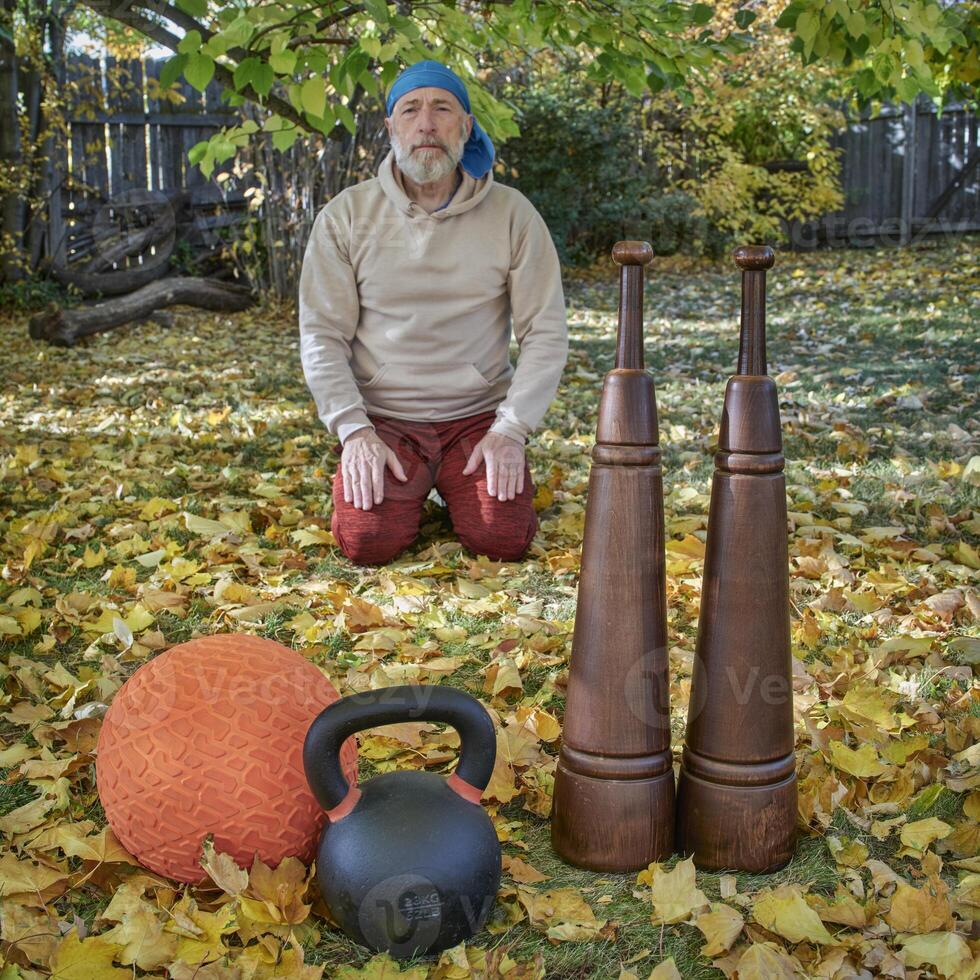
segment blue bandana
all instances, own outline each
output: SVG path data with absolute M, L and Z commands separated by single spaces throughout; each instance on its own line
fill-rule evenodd
M 449 68 L 434 60 L 423 60 L 403 70 L 393 83 L 387 95 L 386 112 L 389 116 L 399 98 L 412 90 L 429 86 L 443 88 L 456 96 L 467 114 L 471 113 L 470 101 L 465 87 L 458 75 Z M 494 160 L 495 153 L 492 141 L 474 118 L 471 134 L 465 145 L 461 165 L 468 174 L 475 179 L 480 179 L 490 170 Z

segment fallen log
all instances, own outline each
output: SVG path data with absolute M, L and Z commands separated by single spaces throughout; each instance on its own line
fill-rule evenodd
M 99 273 L 73 272 L 63 266 L 51 266 L 51 275 L 64 285 L 72 285 L 86 296 L 115 296 L 133 292 L 167 275 L 168 267 L 166 263 L 147 266 L 139 266 Z
M 255 303 L 255 295 L 251 287 L 217 280 L 191 277 L 173 277 L 150 283 L 130 294 L 90 305 L 65 309 L 54 305 L 30 319 L 29 332 L 32 339 L 46 341 L 56 346 L 71 347 L 81 338 L 129 323 L 147 319 L 159 309 L 181 304 L 219 311 L 241 311 Z

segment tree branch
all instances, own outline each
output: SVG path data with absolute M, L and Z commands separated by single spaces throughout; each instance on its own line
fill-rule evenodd
M 314 33 L 321 33 L 330 27 L 358 12 L 362 12 L 364 8 L 358 4 L 351 4 L 318 21 L 313 27 Z M 260 30 L 250 39 L 247 50 L 251 52 L 256 41 L 270 31 L 279 29 L 294 22 L 300 17 L 319 9 L 319 5 L 296 12 L 295 16 L 286 21 L 279 23 L 268 25 Z M 294 49 L 305 43 L 310 43 L 310 37 L 293 37 L 287 44 L 287 48 Z
M 110 16 L 173 51 L 177 52 L 180 40 L 164 27 L 139 13 L 136 8 L 131 7 L 123 9 L 115 9 Z M 289 102 L 271 93 L 264 99 L 249 85 L 240 91 L 247 98 L 275 112 L 282 117 L 288 119 L 305 131 L 311 131 L 302 114 L 296 111 Z M 215 78 L 233 91 L 237 91 L 234 84 L 233 69 L 215 61 Z M 100 5 L 97 0 L 95 4 L 87 4 L 98 11 Z M 192 29 L 206 31 L 199 24 Z
M 215 34 L 191 17 L 167 3 L 155 4 L 153 8 L 117 5 L 108 13 L 104 8 L 104 0 L 82 0 L 83 4 L 103 15 L 108 15 L 177 53 L 181 39 L 163 26 L 144 15 L 151 10 L 171 20 L 188 31 L 197 30 L 204 41 Z M 313 131 L 301 113 L 294 109 L 289 101 L 271 92 L 263 98 L 250 84 L 238 90 L 234 82 L 234 68 L 216 61 L 214 75 L 216 80 L 231 91 L 236 92 L 263 108 L 270 110 L 293 123 L 303 131 L 309 133 Z M 334 23 L 341 18 L 361 9 L 358 5 L 352 5 L 321 20 L 317 25 Z M 332 140 L 342 139 L 347 129 L 338 121 L 325 137 Z M 247 52 L 238 47 L 226 53 L 247 56 Z

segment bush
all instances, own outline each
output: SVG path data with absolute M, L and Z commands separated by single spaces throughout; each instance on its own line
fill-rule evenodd
M 718 257 L 723 254 L 730 243 L 729 239 L 708 221 L 698 210 L 698 202 L 690 195 L 682 191 L 667 190 L 650 196 L 644 203 L 642 226 L 636 237 L 650 242 L 657 255 L 670 255 L 678 253 Z
M 641 181 L 622 162 L 630 158 L 625 148 L 637 145 L 631 115 L 618 107 L 598 107 L 582 102 L 574 92 L 525 89 L 515 101 L 522 136 L 508 141 L 501 149 L 501 160 L 495 175 L 520 190 L 533 203 L 550 227 L 562 263 L 573 264 L 587 263 L 622 236 L 622 227 L 635 213 L 635 201 L 643 189 Z
M 550 228 L 561 261 L 568 265 L 588 265 L 601 256 L 608 256 L 614 242 L 624 239 L 649 240 L 657 254 L 717 254 L 726 242 L 696 210 L 697 202 L 691 195 L 671 189 L 657 178 L 657 169 L 645 141 L 639 101 L 625 96 L 610 105 L 595 104 L 595 92 L 565 80 L 520 88 L 507 95 L 516 108 L 522 136 L 508 141 L 499 151 L 494 178 L 519 189 L 541 213 Z
M 65 306 L 71 306 L 78 302 L 77 293 L 73 293 L 56 280 L 37 276 L 31 276 L 11 282 L 0 283 L 0 310 L 27 313 L 43 310 L 50 302 Z

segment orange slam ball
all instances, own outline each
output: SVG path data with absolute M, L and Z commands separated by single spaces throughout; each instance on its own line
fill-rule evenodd
M 111 828 L 125 848 L 147 868 L 184 883 L 200 883 L 207 876 L 200 865 L 203 840 L 211 832 L 216 850 L 230 854 L 241 867 L 250 868 L 255 853 L 270 867 L 290 855 L 310 864 L 326 817 L 306 782 L 302 756 L 305 736 L 312 720 L 340 695 L 317 668 L 298 653 L 268 639 L 247 635 L 218 634 L 195 639 L 174 647 L 141 666 L 117 693 L 104 719 L 97 746 L 96 773 L 99 796 Z M 357 779 L 357 747 L 351 738 L 342 749 L 342 764 L 349 783 Z

